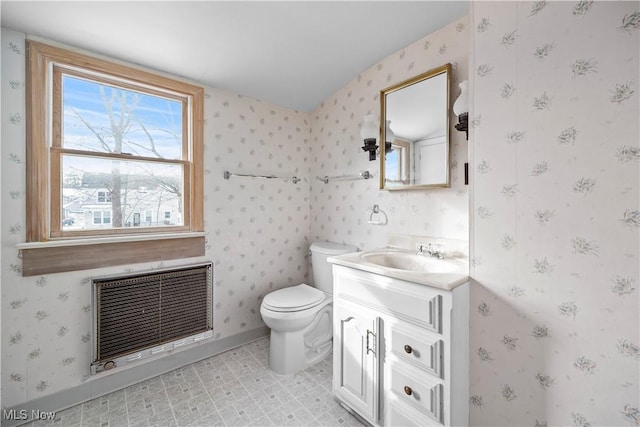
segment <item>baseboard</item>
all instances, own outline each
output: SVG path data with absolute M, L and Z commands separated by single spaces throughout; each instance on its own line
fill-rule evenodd
M 91 379 L 77 386 L 67 389 L 8 408 L 3 409 L 1 427 L 13 427 L 33 421 L 33 414 L 60 411 L 146 380 L 187 365 L 246 344 L 269 335 L 269 329 L 265 326 L 253 330 L 209 342 L 202 343 L 166 355 L 162 357 L 132 366 L 126 366 L 114 372 Z M 9 417 L 26 419 L 7 419 Z
M 342 408 L 343 408 L 361 423 L 365 426 L 373 426 L 373 425 L 354 410 L 346 404 L 339 399 L 335 398 L 334 400 L 338 402 Z

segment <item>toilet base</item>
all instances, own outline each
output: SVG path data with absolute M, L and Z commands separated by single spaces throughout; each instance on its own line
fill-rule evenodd
M 302 358 L 296 351 L 287 351 L 287 349 L 298 348 L 304 348 L 304 341 L 300 335 L 296 336 L 283 336 L 293 334 L 284 334 L 271 332 L 269 358 L 269 366 L 270 370 L 279 375 L 286 375 L 301 371 L 318 362 L 331 353 L 332 349 L 332 340 L 319 347 L 317 352 L 306 348 L 305 354 Z
M 291 332 L 278 332 L 272 328 L 270 337 L 269 360 L 269 368 L 275 373 L 281 375 L 287 375 L 303 370 L 325 358 L 332 350 L 332 305 L 328 304 L 319 311 L 311 325 L 301 331 Z

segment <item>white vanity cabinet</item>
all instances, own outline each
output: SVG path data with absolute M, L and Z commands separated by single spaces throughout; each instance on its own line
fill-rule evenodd
M 396 426 L 431 426 L 468 425 L 468 337 L 469 287 L 468 282 L 447 290 L 334 264 L 334 324 L 333 393 L 347 406 L 373 425 Z
M 380 319 L 375 312 L 347 301 L 340 301 L 339 305 L 334 303 L 334 341 L 336 345 L 333 356 L 334 376 L 334 387 L 336 391 L 344 401 L 348 402 L 349 407 L 368 420 L 373 420 L 377 418 L 379 401 L 377 388 L 379 373 L 376 346 L 376 338 L 378 334 Z M 336 333 L 339 338 L 336 341 Z

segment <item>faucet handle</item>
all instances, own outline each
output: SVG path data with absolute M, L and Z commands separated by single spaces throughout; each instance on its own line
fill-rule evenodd
M 426 255 L 431 255 L 432 251 L 432 247 L 431 243 L 427 244 L 419 243 L 421 244 L 417 244 L 417 247 L 418 255 L 423 255 L 428 254 Z

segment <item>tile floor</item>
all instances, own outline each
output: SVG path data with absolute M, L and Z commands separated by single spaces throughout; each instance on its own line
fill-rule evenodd
M 54 421 L 39 421 L 31 423 L 31 427 L 42 426 L 140 427 L 153 426 L 360 426 L 363 425 L 339 405 L 331 393 L 332 360 L 330 356 L 304 371 L 291 375 L 281 376 L 273 374 L 268 368 L 268 337 L 131 386 L 124 389 L 59 412 Z

